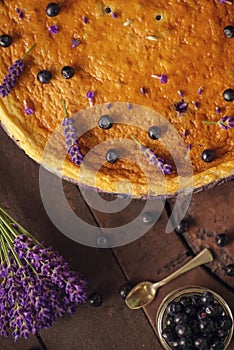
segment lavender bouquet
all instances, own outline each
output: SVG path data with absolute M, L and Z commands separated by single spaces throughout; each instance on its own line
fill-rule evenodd
M 69 265 L 60 254 L 51 248 L 47 248 L 42 244 L 21 226 L 9 215 L 0 207 L 0 306 L 0 334 L 7 337 L 11 334 L 15 341 L 22 337 L 27 338 L 30 334 L 39 335 L 40 331 L 51 326 L 55 322 L 57 318 L 66 314 L 72 314 L 76 311 L 78 304 L 86 302 L 86 281 L 79 273 L 71 271 Z

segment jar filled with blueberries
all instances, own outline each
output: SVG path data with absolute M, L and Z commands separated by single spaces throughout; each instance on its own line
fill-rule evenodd
M 159 307 L 156 317 L 156 325 L 158 337 L 164 350 L 225 350 L 229 348 L 233 333 L 233 315 L 226 301 L 218 294 L 206 288 L 195 286 L 190 286 L 181 288 L 172 292 L 164 299 Z

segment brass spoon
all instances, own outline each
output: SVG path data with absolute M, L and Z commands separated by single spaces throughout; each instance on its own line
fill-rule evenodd
M 162 286 L 168 283 L 181 275 L 194 268 L 209 262 L 213 261 L 213 257 L 210 251 L 205 248 L 195 257 L 183 266 L 169 276 L 158 282 L 154 283 L 146 281 L 138 284 L 133 288 L 127 296 L 125 300 L 127 306 L 131 309 L 138 309 L 147 305 L 152 302 L 156 295 L 157 290 Z

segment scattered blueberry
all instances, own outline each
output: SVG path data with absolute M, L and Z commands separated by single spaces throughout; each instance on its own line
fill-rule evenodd
M 126 283 L 119 288 L 119 293 L 122 299 L 126 299 L 127 295 L 128 295 L 132 288 L 132 285 L 130 283 Z
M 229 39 L 234 37 L 234 26 L 228 25 L 230 26 L 226 26 L 224 29 L 224 34 L 228 39 L 229 37 Z
M 102 235 L 97 238 L 97 243 L 98 247 L 103 248 L 109 248 L 109 240 L 106 236 Z
M 50 81 L 52 77 L 52 73 L 49 71 L 45 70 L 41 70 L 37 75 L 37 77 L 38 81 L 39 81 L 43 84 L 48 84 Z
M 205 311 L 207 315 L 208 316 L 212 318 L 221 317 L 223 313 L 223 309 L 221 305 L 217 303 L 213 303 L 215 304 L 208 304 L 205 309 Z
M 64 66 L 61 71 L 62 76 L 66 79 L 69 79 L 73 77 L 75 73 L 75 71 L 72 67 L 68 66 Z
M 167 327 L 174 327 L 175 325 L 174 321 L 174 317 L 170 316 L 169 315 L 166 319 L 165 323 Z
M 182 234 L 188 230 L 188 224 L 187 220 L 183 219 L 177 226 L 175 229 L 176 233 L 181 234 Z
M 218 329 L 217 332 L 217 337 L 222 340 L 223 340 L 227 337 L 228 333 L 228 331 L 223 329 Z
M 142 215 L 141 219 L 143 224 L 147 225 L 152 223 L 153 221 L 153 217 L 152 213 L 146 212 L 145 211 Z
M 161 136 L 161 132 L 160 128 L 156 126 L 151 126 L 153 127 L 150 127 L 148 131 L 148 135 L 151 139 L 156 140 L 160 138 Z
M 226 269 L 226 274 L 229 276 L 234 276 L 234 264 L 231 264 L 227 266 Z
M 101 305 L 103 300 L 102 295 L 96 292 L 91 293 L 88 297 L 88 300 L 90 304 L 96 307 L 100 306 Z
M 107 151 L 106 155 L 106 159 L 109 163 L 113 164 L 114 163 L 118 160 L 118 155 L 116 151 L 117 150 L 111 149 Z
M 182 306 L 186 308 L 187 307 L 191 305 L 191 301 L 189 297 L 182 296 L 184 297 L 181 297 L 180 301 L 179 301 Z
M 215 241 L 217 245 L 218 246 L 223 247 L 227 244 L 228 240 L 228 236 L 226 234 L 222 233 L 217 235 L 216 234 Z
M 230 89 L 226 89 L 223 93 L 223 97 L 225 101 L 230 102 L 234 101 L 234 89 L 228 88 Z
M 112 12 L 111 8 L 110 7 L 106 7 L 105 10 L 106 13 L 109 14 Z
M 4 34 L 0 36 L 0 46 L 4 48 L 6 48 L 10 46 L 12 42 L 12 38 L 8 35 L 6 34 Z
M 46 8 L 46 14 L 50 17 L 54 17 L 58 15 L 60 11 L 60 6 L 56 3 L 52 3 L 54 2 L 50 3 L 49 3 Z
M 160 15 L 158 15 L 154 18 L 158 21 L 160 21 L 162 19 L 162 15 L 158 14 Z
M 213 150 L 211 149 L 207 149 L 203 151 L 201 157 L 204 162 L 208 163 L 213 161 L 215 157 L 215 154 Z
M 102 116 L 101 116 L 98 122 L 99 127 L 103 129 L 110 129 L 112 127 L 113 123 L 113 122 L 112 118 L 108 115 L 104 115 Z
M 187 338 L 180 338 L 179 343 L 180 347 L 184 350 L 191 349 L 193 344 L 191 339 Z

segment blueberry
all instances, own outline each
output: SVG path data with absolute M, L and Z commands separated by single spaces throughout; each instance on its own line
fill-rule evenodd
M 10 46 L 12 42 L 12 38 L 8 35 L 6 34 L 4 34 L 0 36 L 0 46 L 5 48 Z
M 151 126 L 153 127 L 150 127 L 148 131 L 148 135 L 151 139 L 155 140 L 159 139 L 161 135 L 161 131 L 159 127 L 155 126 Z
M 223 247 L 227 244 L 228 240 L 228 236 L 226 234 L 222 233 L 221 233 L 217 235 L 216 234 L 215 241 L 217 245 L 218 246 Z
M 234 89 L 229 88 L 227 89 L 223 92 L 223 97 L 225 101 L 230 102 L 234 101 Z
M 174 321 L 174 317 L 170 316 L 169 315 L 166 319 L 165 323 L 167 327 L 174 327 L 175 325 Z
M 184 297 L 181 297 L 180 301 L 179 301 L 182 306 L 186 308 L 186 307 L 190 307 L 191 303 L 191 301 L 189 297 L 188 297 L 182 296 Z
M 181 234 L 182 234 L 188 230 L 188 224 L 187 220 L 185 220 L 183 219 L 177 226 L 175 229 L 176 233 Z
M 226 270 L 226 274 L 229 276 L 234 276 L 234 264 L 231 264 L 227 266 L 225 270 Z
M 154 219 L 154 215 L 153 217 L 152 213 L 148 212 L 144 212 L 142 215 L 141 219 L 143 224 L 148 225 L 152 223 L 153 223 Z
M 181 323 L 183 324 L 178 324 L 175 328 L 175 330 L 178 336 L 181 337 L 190 337 L 192 333 L 190 327 L 186 324 Z
M 52 77 L 52 73 L 49 71 L 45 70 L 41 70 L 37 75 L 37 77 L 38 81 L 39 81 L 43 84 L 48 84 L 50 81 Z
M 229 39 L 234 37 L 234 26 L 228 25 L 230 26 L 226 26 L 224 29 L 224 34 L 228 39 L 229 37 Z
M 223 340 L 227 337 L 228 333 L 228 331 L 223 329 L 218 329 L 216 334 L 219 339 Z
M 107 151 L 106 155 L 106 159 L 109 163 L 113 164 L 114 163 L 118 160 L 118 155 L 116 151 L 117 150 L 111 149 Z
M 88 297 L 89 303 L 94 306 L 97 307 L 101 305 L 103 300 L 102 295 L 96 292 L 91 293 Z
M 209 304 L 210 304 L 214 303 L 215 299 L 214 300 L 214 295 L 210 292 L 204 292 L 201 297 L 201 302 L 206 305 Z
M 208 334 L 212 333 L 215 329 L 214 324 L 212 320 L 208 318 L 207 318 L 203 320 L 201 320 L 199 321 L 199 325 L 200 331 L 204 334 Z
M 195 315 L 196 313 L 196 309 L 191 305 L 186 307 L 185 308 L 184 310 L 186 314 L 190 317 Z
M 46 8 L 46 14 L 50 17 L 54 17 L 58 15 L 60 11 L 60 6 L 56 3 L 49 3 Z
M 175 340 L 169 343 L 169 344 L 172 348 L 173 350 L 180 349 L 179 339 L 175 339 Z
M 202 160 L 207 163 L 212 162 L 214 160 L 215 156 L 215 154 L 213 150 L 211 149 L 207 149 L 203 151 L 201 155 Z
M 126 299 L 127 295 L 128 295 L 132 288 L 132 285 L 130 283 L 126 283 L 119 288 L 119 293 L 122 299 Z
M 154 18 L 158 21 L 160 21 L 162 19 L 162 15 L 158 14 L 160 15 L 158 15 Z
M 69 79 L 73 77 L 75 73 L 74 69 L 72 67 L 68 66 L 64 66 L 61 71 L 62 76 L 66 79 Z
M 187 321 L 187 317 L 186 313 L 182 312 L 179 312 L 181 313 L 177 313 L 174 317 L 174 320 L 175 324 L 179 324 L 184 323 Z
M 180 338 L 179 343 L 180 347 L 184 350 L 188 350 L 192 348 L 193 344 L 192 340 L 189 338 L 182 338 L 184 337 Z
M 182 311 L 182 305 L 180 303 L 174 302 L 170 302 L 167 307 L 167 312 L 169 315 L 174 317 L 176 313 L 180 313 L 178 312 Z
M 219 325 L 221 329 L 226 330 L 227 330 L 231 329 L 232 325 L 232 319 L 228 316 L 223 316 L 220 321 Z
M 201 297 L 197 295 L 193 295 L 190 297 L 191 303 L 195 308 L 198 308 L 202 306 L 202 304 Z
M 174 331 L 170 328 L 165 328 L 162 332 L 162 336 L 167 342 L 171 342 L 175 340 L 175 335 Z
M 113 122 L 112 118 L 108 115 L 104 115 L 102 116 L 101 116 L 98 122 L 99 127 L 103 129 L 110 129 L 112 127 L 113 123 Z
M 111 8 L 110 7 L 106 7 L 105 10 L 106 13 L 108 14 L 112 12 Z
M 220 304 L 216 303 L 212 304 L 208 304 L 205 309 L 205 311 L 208 316 L 213 318 L 222 316 L 223 310 L 222 306 Z
M 224 350 L 224 346 L 223 342 L 219 340 L 214 340 L 216 341 L 211 342 L 210 349 L 215 350 Z
M 195 349 L 204 350 L 209 350 L 208 343 L 207 345 L 207 340 L 205 338 L 201 337 L 200 337 L 196 339 L 195 338 L 194 345 Z

